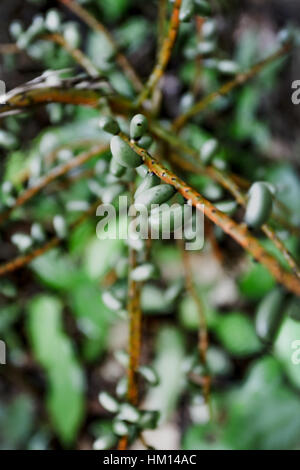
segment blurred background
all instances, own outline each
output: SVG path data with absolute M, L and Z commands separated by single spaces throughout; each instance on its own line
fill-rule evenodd
M 211 402 L 214 416 L 209 420 L 197 360 L 199 317 L 195 301 L 184 288 L 184 275 L 180 250 L 173 240 L 153 242 L 152 257 L 160 275 L 144 285 L 142 294 L 143 324 L 142 363 L 152 366 L 161 380 L 154 386 L 142 385 L 142 408 L 160 411 L 158 428 L 144 431 L 146 441 L 157 449 L 300 449 L 300 365 L 292 362 L 292 342 L 300 339 L 300 324 L 286 315 L 272 348 L 261 343 L 255 331 L 254 318 L 259 303 L 275 286 L 275 281 L 264 267 L 254 262 L 230 239 L 219 230 L 212 229 L 203 250 L 190 256 L 192 272 L 208 324 L 210 341 L 207 360 L 212 381 Z M 127 319 L 110 309 L 105 293 L 110 292 L 112 270 L 119 270 L 122 289 L 126 283 L 127 246 L 120 240 L 97 240 L 95 233 L 97 219 L 92 217 L 70 232 L 61 246 L 50 251 L 27 266 L 0 279 L 0 337 L 7 345 L 7 365 L 0 365 L 0 449 L 91 449 L 98 439 L 98 447 L 116 448 L 117 439 L 112 430 L 112 416 L 98 401 L 99 392 L 106 391 L 115 396 L 116 383 L 121 389 L 125 371 L 119 352 L 127 348 Z M 275 184 L 288 221 L 299 228 L 300 220 L 299 140 L 300 107 L 291 103 L 291 83 L 300 78 L 300 54 L 296 50 L 286 59 L 275 63 L 252 81 L 225 98 L 219 100 L 184 129 L 184 138 L 196 148 L 213 135 L 223 143 L 219 159 L 237 173 L 251 180 L 264 179 Z M 109 142 L 97 127 L 98 112 L 87 108 L 50 104 L 22 114 L 2 119 L 0 133 L 0 183 L 11 183 L 11 197 L 22 192 L 27 183 L 50 171 L 57 158 L 60 164 L 85 149 L 90 142 Z M 0 78 L 10 90 L 42 74 L 44 70 L 72 68 L 76 74 L 81 72 L 69 55 L 57 45 L 44 41 L 33 42 L 27 50 L 18 50 L 9 25 L 17 19 L 28 29 L 35 14 L 44 14 L 51 8 L 57 8 L 78 45 L 104 73 L 118 92 L 131 99 L 134 95 L 130 84 L 111 59 L 111 53 L 104 37 L 90 30 L 59 2 L 47 1 L 2 0 L 0 6 Z M 300 8 L 298 0 L 213 0 L 216 57 L 234 60 L 242 68 L 247 68 L 278 48 L 278 32 L 290 24 L 300 26 Z M 110 155 L 107 150 L 98 162 L 92 160 L 82 167 L 54 182 L 0 226 L 0 264 L 33 247 L 31 226 L 42 227 L 44 238 L 54 234 L 53 219 L 58 213 L 70 223 L 95 195 L 90 180 L 103 187 L 103 174 Z M 146 80 L 153 67 L 156 52 L 157 2 L 136 0 L 87 0 L 80 3 L 106 24 L 141 77 Z M 166 120 L 176 117 L 193 90 L 200 97 L 217 88 L 225 79 L 204 65 L 199 73 L 194 52 L 195 24 L 183 23 L 162 87 L 161 117 Z M 227 197 L 221 188 L 200 175 L 187 175 L 185 179 L 215 203 Z M 299 230 L 291 235 L 282 228 L 281 237 L 299 260 Z M 264 246 L 282 261 L 269 242 L 264 240 Z M 144 448 L 137 439 L 132 448 Z M 2 189 L 1 211 L 6 208 Z

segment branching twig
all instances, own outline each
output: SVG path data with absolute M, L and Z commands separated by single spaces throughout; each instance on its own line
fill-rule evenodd
M 286 288 L 297 295 L 300 295 L 300 280 L 284 268 L 281 265 L 276 259 L 268 253 L 254 236 L 250 233 L 245 224 L 239 224 L 224 213 L 218 210 L 215 206 L 173 173 L 158 162 L 145 150 L 139 147 L 128 139 L 123 133 L 122 137 L 143 159 L 148 168 L 167 183 L 172 185 L 185 199 L 190 200 L 192 205 L 197 208 L 197 205 L 203 213 L 207 217 L 215 224 L 219 226 L 257 260 L 265 266 L 276 279 L 279 283 L 283 284 Z
M 0 116 L 21 109 L 44 103 L 53 102 L 57 102 L 84 105 L 92 107 L 98 107 L 101 95 L 99 91 L 91 90 L 83 90 L 74 88 L 70 89 L 58 88 L 38 88 L 27 91 L 14 94 L 8 100 L 6 104 L 0 105 Z M 232 194 L 240 205 L 245 205 L 245 197 L 236 182 L 235 175 L 231 175 L 221 171 L 212 166 L 205 167 L 200 161 L 199 157 L 200 153 L 188 145 L 174 134 L 158 125 L 155 121 L 150 121 L 150 130 L 159 138 L 167 142 L 178 151 L 188 154 L 196 160 L 203 172 L 220 184 Z M 269 228 L 265 233 L 273 241 L 297 276 L 300 277 L 300 272 L 295 261 L 280 239 L 276 235 L 275 231 Z M 110 104 L 111 109 L 116 113 L 127 114 L 132 107 L 131 102 L 113 95 L 111 96 L 106 96 Z
M 177 130 L 181 129 L 190 118 L 195 115 L 207 108 L 210 104 L 218 98 L 227 94 L 235 88 L 243 84 L 252 78 L 260 72 L 269 64 L 270 64 L 279 58 L 287 54 L 292 48 L 292 43 L 286 44 L 275 53 L 271 55 L 264 60 L 256 64 L 251 68 L 247 71 L 239 74 L 232 80 L 228 82 L 223 85 L 216 91 L 211 93 L 194 105 L 185 113 L 180 116 L 175 120 L 173 125 L 173 129 Z
M 160 79 L 163 75 L 170 58 L 172 51 L 177 35 L 180 23 L 179 18 L 180 9 L 182 0 L 175 0 L 169 28 L 168 34 L 163 43 L 159 54 L 158 61 L 155 66 L 146 84 L 144 89 L 141 93 L 137 100 L 137 104 L 140 105 L 144 102 L 157 84 Z
M 50 183 L 59 177 L 64 175 L 73 169 L 85 163 L 94 157 L 106 151 L 108 147 L 102 144 L 98 144 L 100 145 L 95 146 L 88 151 L 82 153 L 76 157 L 65 163 L 54 168 L 47 174 L 39 179 L 38 183 L 24 191 L 16 200 L 14 205 L 6 211 L 0 214 L 0 223 L 7 219 L 14 210 L 24 204 L 33 197 Z
M 193 149 L 183 142 L 176 136 L 155 124 L 151 124 L 151 129 L 154 133 L 168 142 L 172 146 L 192 156 L 197 161 L 198 171 L 201 171 L 209 176 L 232 194 L 238 203 L 244 207 L 246 206 L 247 200 L 245 195 L 234 180 L 233 176 L 212 166 L 204 167 L 199 157 L 199 152 Z M 292 255 L 273 229 L 265 223 L 262 228 L 263 231 L 266 235 L 274 244 L 282 254 L 290 267 L 300 280 L 300 270 Z M 186 167 L 186 169 L 194 171 L 196 167 L 192 163 L 182 160 L 181 165 Z
M 183 240 L 178 240 L 178 244 L 181 250 L 184 270 L 185 278 L 186 289 L 189 294 L 194 301 L 198 312 L 199 318 L 198 343 L 198 349 L 200 361 L 204 367 L 205 371 L 205 375 L 203 378 L 203 394 L 205 402 L 208 407 L 211 419 L 212 417 L 212 412 L 210 400 L 210 391 L 211 379 L 207 372 L 207 365 L 206 356 L 209 343 L 207 324 L 205 316 L 203 304 L 196 290 L 193 279 L 192 274 L 192 270 L 190 262 L 189 254 L 185 249 Z
M 119 51 L 118 45 L 105 26 L 101 22 L 96 19 L 86 10 L 80 5 L 73 0 L 57 0 L 66 6 L 91 28 L 96 31 L 101 32 L 106 38 L 116 53 L 116 60 L 124 72 L 127 77 L 133 85 L 136 91 L 140 91 L 142 88 L 142 83 L 137 75 L 135 71 L 128 61 L 126 57 Z
M 79 88 L 67 88 L 62 86 L 52 87 L 47 87 L 45 84 L 45 87 L 32 88 L 29 90 L 12 91 L 8 93 L 6 102 L 0 105 L 0 118 L 4 117 L 9 114 L 16 113 L 23 109 L 29 108 L 43 104 L 52 103 L 58 103 L 78 105 L 96 108 L 99 107 L 102 97 L 108 100 L 110 107 L 113 112 L 123 114 L 132 108 L 131 103 L 125 98 L 117 96 L 114 94 L 106 94 L 98 90 L 86 87 L 85 89 Z

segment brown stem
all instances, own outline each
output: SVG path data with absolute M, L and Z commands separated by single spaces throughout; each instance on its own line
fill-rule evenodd
M 151 93 L 157 84 L 160 79 L 163 75 L 168 63 L 169 62 L 173 47 L 174 46 L 178 31 L 180 22 L 179 17 L 180 9 L 182 0 L 175 0 L 169 28 L 168 34 L 163 43 L 159 55 L 158 60 L 146 84 L 137 101 L 137 105 L 140 106 L 147 98 Z
M 208 175 L 209 176 L 232 194 L 238 203 L 244 207 L 246 206 L 247 200 L 245 194 L 240 189 L 238 185 L 234 180 L 233 176 L 212 166 L 205 167 L 201 162 L 198 152 L 183 142 L 175 135 L 158 126 L 155 122 L 150 125 L 152 132 L 169 143 L 173 147 L 178 151 L 179 150 L 190 155 L 197 163 L 196 167 L 193 163 L 188 162 L 173 155 L 172 157 L 179 165 L 183 166 L 190 171 L 194 171 L 198 168 L 199 171 Z M 273 229 L 269 225 L 265 224 L 262 229 L 266 236 L 270 239 L 283 255 L 286 261 L 295 274 L 300 280 L 300 269 L 297 264 L 292 255 Z
M 129 332 L 129 356 L 128 379 L 128 401 L 135 406 L 138 404 L 139 397 L 138 394 L 138 372 L 141 344 L 141 319 L 140 296 L 140 286 L 138 282 L 130 279 L 130 273 L 136 265 L 136 251 L 130 248 L 129 253 L 129 266 L 130 264 L 129 279 L 128 304 L 129 323 L 130 321 Z
M 90 89 L 86 89 L 58 87 L 46 87 L 40 87 L 21 90 L 18 88 L 7 93 L 7 101 L 0 105 L 0 118 L 5 117 L 5 115 L 42 104 L 59 102 L 57 103 L 80 105 L 95 108 L 99 107 L 99 105 L 101 98 L 105 98 L 108 100 L 111 110 L 118 114 L 122 114 L 126 113 L 132 108 L 132 104 L 124 98 L 113 95 L 108 95 L 104 94 L 98 90 Z
M 250 233 L 245 224 L 239 224 L 224 213 L 218 210 L 215 206 L 173 173 L 158 162 L 145 150 L 137 146 L 134 142 L 130 141 L 124 134 L 121 134 L 122 137 L 143 159 L 148 168 L 167 183 L 172 185 L 176 190 L 196 208 L 203 212 L 205 216 L 209 218 L 213 223 L 219 226 L 258 261 L 266 267 L 279 283 L 283 284 L 286 288 L 295 294 L 300 296 L 300 280 L 287 270 L 272 256 L 268 253 L 254 236 Z
M 57 0 L 68 8 L 93 30 L 102 33 L 110 44 L 116 53 L 116 60 L 124 72 L 127 77 L 133 85 L 136 91 L 140 91 L 142 88 L 142 83 L 140 79 L 133 68 L 130 64 L 126 57 L 119 51 L 118 45 L 107 29 L 100 21 L 96 19 L 86 10 L 79 4 L 72 0 Z
M 193 279 L 192 274 L 192 269 L 188 252 L 185 249 L 183 240 L 179 240 L 179 246 L 181 250 L 182 257 L 185 277 L 186 290 L 194 301 L 198 312 L 199 319 L 198 342 L 198 350 L 201 364 L 205 367 L 205 377 L 203 377 L 203 392 L 204 398 L 210 412 L 210 416 L 211 418 L 210 393 L 210 389 L 211 379 L 207 372 L 207 365 L 206 356 L 209 344 L 207 325 L 204 311 L 203 304 L 196 290 Z
M 269 64 L 273 62 L 279 58 L 287 54 L 292 48 L 292 44 L 288 43 L 281 47 L 278 51 L 255 65 L 247 71 L 239 74 L 232 80 L 228 82 L 223 85 L 217 90 L 211 93 L 205 97 L 193 106 L 185 113 L 180 116 L 174 121 L 173 128 L 175 131 L 181 129 L 190 118 L 195 115 L 207 108 L 210 104 L 218 98 L 227 94 L 235 88 L 243 84 L 252 78 L 265 68 Z
M 22 92 L 10 92 L 7 103 L 0 105 L 0 115 L 4 116 L 8 113 L 21 109 L 44 103 L 53 102 L 57 102 L 84 105 L 92 107 L 98 107 L 100 98 L 100 91 L 90 90 L 82 90 L 74 88 L 70 89 L 60 88 L 37 88 Z M 240 180 L 236 176 L 227 174 L 213 167 L 205 167 L 200 163 L 199 152 L 188 145 L 175 135 L 160 126 L 153 120 L 149 125 L 151 132 L 161 139 L 167 142 L 178 150 L 188 154 L 197 160 L 198 164 L 202 171 L 220 184 L 231 193 L 240 204 L 245 205 L 245 197 L 236 182 Z M 282 253 L 289 265 L 300 278 L 300 271 L 293 257 L 285 247 L 283 243 L 272 229 L 265 231 L 265 228 L 263 228 L 267 236 L 272 240 Z M 126 100 L 115 96 L 107 96 L 111 108 L 115 113 L 126 114 L 132 108 L 132 104 Z
M 0 44 L 0 54 L 17 54 L 21 52 L 22 52 L 15 43 L 9 43 L 7 44 Z

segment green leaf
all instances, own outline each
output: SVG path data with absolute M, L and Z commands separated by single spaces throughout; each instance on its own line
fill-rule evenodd
M 129 19 L 122 24 L 118 30 L 117 35 L 118 44 L 124 48 L 129 48 L 129 52 L 133 51 L 140 47 L 146 39 L 150 32 L 152 32 L 152 27 L 146 19 L 142 17 L 134 17 Z
M 88 280 L 79 282 L 70 292 L 69 302 L 76 317 L 78 326 L 84 335 L 85 337 L 83 345 L 83 355 L 88 360 L 93 360 L 99 356 L 106 349 L 109 327 L 112 322 L 111 313 L 103 304 L 99 288 Z
M 184 296 L 179 305 L 179 321 L 186 329 L 191 330 L 198 330 L 200 323 L 200 315 L 197 304 L 191 296 Z M 202 292 L 199 292 L 204 314 L 208 325 L 208 327 L 213 327 L 216 321 L 217 314 L 209 305 Z
M 216 331 L 218 338 L 227 351 L 233 355 L 242 357 L 257 353 L 261 350 L 261 344 L 255 332 L 255 329 L 252 321 L 244 314 L 237 312 L 225 313 L 223 317 L 220 316 Z
M 291 165 L 284 163 L 281 163 L 273 165 L 267 169 L 265 176 L 267 180 L 275 185 L 277 189 L 276 196 L 282 203 L 286 205 L 291 212 L 290 217 L 288 211 L 285 211 L 284 216 L 287 217 L 297 226 L 300 222 L 300 207 L 299 203 L 300 197 L 300 181 L 298 176 L 294 169 Z
M 97 0 L 98 3 L 100 7 L 103 12 L 104 16 L 107 21 L 112 22 L 118 20 L 128 9 L 131 3 L 131 0 Z
M 47 408 L 54 428 L 63 444 L 69 446 L 75 438 L 82 420 L 84 408 L 84 380 L 82 370 L 75 355 L 71 342 L 63 330 L 61 317 L 62 305 L 55 297 L 41 295 L 34 298 L 28 307 L 28 332 L 34 355 L 37 360 L 45 370 L 48 383 L 47 397 L 46 398 Z
M 285 371 L 290 380 L 296 387 L 300 388 L 300 365 L 297 361 L 297 357 L 299 358 L 300 354 L 297 355 L 297 348 L 299 351 L 300 345 L 299 343 L 297 347 L 297 341 L 300 341 L 300 323 L 292 319 L 287 317 L 283 323 L 280 330 L 276 341 L 274 347 L 275 352 L 276 356 L 280 359 L 283 365 Z M 294 355 L 296 360 L 295 362 L 293 360 Z
M 183 450 L 230 450 L 230 448 L 222 439 L 222 433 L 220 427 L 215 424 L 207 424 L 203 425 L 196 425 L 190 426 L 184 434 L 182 446 Z
M 280 450 L 296 448 L 299 443 L 300 421 L 300 405 L 298 396 L 284 385 L 280 366 L 274 358 L 266 357 L 257 361 L 252 368 L 243 386 L 229 393 L 227 407 L 228 419 L 223 439 L 234 449 L 267 450 Z
M 250 261 L 248 270 L 244 273 L 239 282 L 239 287 L 242 294 L 251 299 L 257 300 L 265 296 L 275 285 L 275 281 L 273 277 L 266 268 L 262 265 L 256 262 Z
M 62 254 L 61 250 L 54 249 L 37 258 L 31 263 L 31 267 L 42 283 L 51 288 L 59 290 L 68 290 L 74 286 L 82 276 L 82 273 L 75 266 L 71 259 Z

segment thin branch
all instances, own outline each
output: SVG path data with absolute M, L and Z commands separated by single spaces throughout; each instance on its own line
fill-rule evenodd
M 95 108 L 99 107 L 102 98 L 104 98 L 108 100 L 111 110 L 117 114 L 123 114 L 129 111 L 132 107 L 131 103 L 126 99 L 113 94 L 106 94 L 101 91 L 86 87 L 85 89 L 79 88 L 53 87 L 49 87 L 45 85 L 45 87 L 32 88 L 28 90 L 19 90 L 19 88 L 11 91 L 6 95 L 7 99 L 5 103 L 0 103 L 0 118 L 4 117 L 9 114 L 20 112 L 21 110 L 48 103 L 57 103 L 79 105 Z
M 91 77 L 95 77 L 99 76 L 100 71 L 96 68 L 92 62 L 80 49 L 71 47 L 69 44 L 61 34 L 56 33 L 54 34 L 48 34 L 44 35 L 39 39 L 47 40 L 55 43 L 59 45 L 69 53 L 73 58 Z
M 255 65 L 247 71 L 239 74 L 232 80 L 228 82 L 223 85 L 217 90 L 204 97 L 204 98 L 194 105 L 185 113 L 181 115 L 175 120 L 173 125 L 173 129 L 178 131 L 182 128 L 189 119 L 205 109 L 213 102 L 218 98 L 227 94 L 234 89 L 239 86 L 243 84 L 255 76 L 260 72 L 268 65 L 272 63 L 276 60 L 286 55 L 292 48 L 292 44 L 288 43 L 281 47 L 278 51 Z
M 17 93 L 13 93 L 5 104 L 0 105 L 0 115 L 4 116 L 13 111 L 17 111 L 21 109 L 44 103 L 57 102 L 84 105 L 92 107 L 98 107 L 101 95 L 99 91 L 91 90 L 56 88 L 39 88 Z M 236 175 L 227 174 L 211 166 L 206 167 L 201 163 L 199 152 L 188 145 L 179 138 L 173 133 L 161 127 L 154 121 L 150 121 L 150 129 L 156 136 L 165 141 L 178 150 L 188 154 L 194 158 L 202 171 L 229 191 L 235 198 L 239 204 L 244 205 L 246 200 L 237 183 Z M 271 238 L 282 253 L 288 263 L 295 273 L 300 277 L 300 271 L 293 257 L 285 247 L 283 243 L 277 236 L 274 230 L 270 229 L 265 232 L 268 237 Z M 106 96 L 110 104 L 111 109 L 116 113 L 125 114 L 132 108 L 132 104 L 126 100 L 113 95 L 111 96 Z
M 180 248 L 182 257 L 185 277 L 186 290 L 194 301 L 196 306 L 199 318 L 198 343 L 198 349 L 200 361 L 200 363 L 204 366 L 206 372 L 207 367 L 207 362 L 206 357 L 209 344 L 209 340 L 206 319 L 204 311 L 204 307 L 202 302 L 196 290 L 193 279 L 189 253 L 185 249 L 183 240 L 178 240 L 178 244 Z M 210 400 L 210 391 L 211 379 L 209 375 L 205 372 L 205 376 L 203 378 L 203 394 L 205 402 L 208 407 L 211 419 L 212 417 L 212 412 Z
M 279 283 L 283 284 L 286 288 L 297 295 L 300 295 L 300 280 L 282 266 L 274 257 L 269 254 L 254 236 L 250 233 L 245 224 L 239 224 L 224 213 L 218 210 L 215 206 L 182 180 L 158 162 L 145 150 L 139 147 L 133 142 L 130 141 L 126 135 L 121 134 L 122 138 L 143 158 L 144 162 L 152 172 L 153 172 L 161 179 L 167 183 L 172 185 L 185 199 L 189 200 L 194 207 L 202 211 L 212 222 L 220 227 L 258 261 L 266 267 Z
M 192 156 L 197 162 L 197 167 L 192 163 L 182 160 L 181 164 L 191 171 L 195 171 L 198 166 L 198 171 L 206 174 L 209 176 L 232 194 L 236 200 L 241 206 L 245 207 L 247 203 L 247 199 L 244 193 L 240 189 L 238 185 L 234 180 L 233 176 L 212 166 L 205 167 L 201 162 L 199 156 L 199 152 L 193 149 L 183 142 L 178 137 L 155 124 L 150 125 L 151 129 L 154 133 L 168 142 L 172 146 Z M 300 269 L 297 264 L 292 255 L 278 236 L 273 228 L 266 224 L 263 224 L 262 229 L 265 234 L 274 244 L 284 257 L 286 261 L 296 276 L 300 279 Z M 177 163 L 179 160 L 177 157 Z
M 129 247 L 129 262 L 128 285 L 128 297 L 127 308 L 129 319 L 129 338 L 128 347 L 129 361 L 127 373 L 128 379 L 127 399 L 132 405 L 137 406 L 139 402 L 138 371 L 141 351 L 142 327 L 142 315 L 140 299 L 141 299 L 141 283 L 136 281 L 131 278 L 131 273 L 137 265 L 137 252 L 131 247 Z M 118 443 L 118 450 L 125 450 L 128 446 L 128 436 L 123 436 Z M 131 194 L 134 194 L 134 184 L 130 184 Z
M 116 60 L 134 87 L 135 91 L 140 91 L 142 88 L 142 83 L 135 71 L 127 59 L 119 50 L 119 46 L 105 26 L 98 20 L 94 18 L 91 14 L 80 5 L 72 0 L 57 0 L 68 8 L 85 23 L 92 29 L 103 34 L 112 47 L 116 54 Z
M 168 34 L 163 43 L 160 52 L 157 62 L 146 84 L 137 101 L 137 105 L 140 106 L 147 98 L 151 93 L 163 75 L 166 68 L 170 59 L 173 47 L 174 46 L 178 31 L 180 22 L 179 17 L 180 9 L 182 0 L 175 0 L 172 14 L 170 22 Z
M 14 205 L 6 211 L 0 214 L 0 223 L 7 219 L 15 209 L 21 206 L 25 203 L 32 198 L 49 184 L 56 179 L 64 175 L 73 169 L 85 163 L 94 157 L 106 151 L 108 147 L 102 144 L 98 144 L 100 145 L 95 146 L 88 151 L 80 154 L 69 161 L 54 168 L 47 174 L 39 179 L 38 183 L 24 191 L 16 200 Z
M 136 266 L 136 251 L 130 247 L 129 252 L 129 279 L 128 302 L 128 312 L 130 325 L 129 326 L 129 356 L 128 379 L 128 401 L 135 406 L 137 405 L 139 400 L 138 387 L 138 371 L 141 347 L 141 321 L 142 319 L 140 301 L 140 283 L 131 279 L 130 277 L 130 273 Z
M 43 245 L 34 250 L 28 254 L 22 255 L 0 266 L 0 277 L 8 274 L 23 267 L 28 264 L 35 259 L 40 256 L 57 246 L 64 240 L 55 236 L 50 240 Z M 73 230 L 95 213 L 96 208 L 102 203 L 99 199 L 96 203 L 95 203 L 83 214 L 73 223 L 70 226 L 69 230 Z
M 9 43 L 5 44 L 0 44 L 0 55 L 11 54 L 18 54 L 24 51 L 21 51 L 15 43 Z

